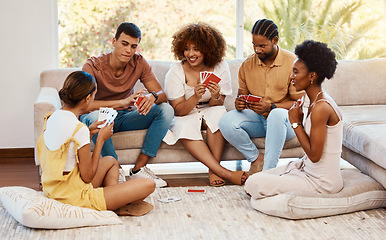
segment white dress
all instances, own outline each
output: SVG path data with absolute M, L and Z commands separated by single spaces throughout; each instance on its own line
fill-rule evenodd
M 202 119 L 205 119 L 207 125 L 210 131 L 213 133 L 219 130 L 218 122 L 226 112 L 225 106 L 215 106 L 209 107 L 209 104 L 197 105 L 187 116 L 175 116 L 167 133 L 163 140 L 163 141 L 169 145 L 175 144 L 179 139 L 202 140 L 201 129 Z M 169 100 L 175 100 L 185 95 L 185 100 L 189 99 L 194 93 L 194 87 L 189 86 L 186 84 L 185 75 L 181 62 L 177 62 L 172 64 L 170 69 L 165 77 L 165 92 Z M 223 95 L 231 95 L 232 91 L 231 86 L 229 66 L 226 62 L 223 61 L 214 67 L 214 73 L 221 78 L 219 85 L 221 88 L 220 93 Z M 207 90 L 200 100 L 200 102 L 208 102 L 211 97 L 209 90 Z

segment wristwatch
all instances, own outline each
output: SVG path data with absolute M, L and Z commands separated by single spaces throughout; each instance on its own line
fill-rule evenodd
M 155 99 L 155 103 L 158 99 L 158 95 L 155 91 L 151 91 L 153 92 L 149 92 L 154 96 Z
M 302 124 L 300 123 L 292 123 L 291 125 L 293 129 L 295 129 Z
M 275 109 L 276 108 L 278 107 L 273 103 L 271 103 L 271 110 Z

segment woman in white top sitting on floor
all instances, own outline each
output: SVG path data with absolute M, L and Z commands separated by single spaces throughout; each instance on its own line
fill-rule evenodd
M 96 121 L 88 127 L 78 120 L 80 113 L 88 108 L 93 101 L 96 93 L 96 83 L 92 75 L 82 71 L 77 71 L 70 74 L 66 79 L 59 95 L 63 103 L 63 107 L 46 117 L 43 131 L 37 143 L 37 151 L 42 169 L 42 184 L 45 195 L 58 201 L 76 206 L 92 208 L 98 210 L 114 210 L 121 215 L 142 215 L 150 211 L 154 207 L 142 200 L 152 193 L 155 188 L 154 182 L 148 179 L 140 178 L 134 179 L 118 184 L 119 172 L 119 166 L 116 160 L 110 156 L 101 158 L 100 153 L 105 140 L 111 137 L 113 132 L 113 123 L 101 128 L 96 128 L 105 121 Z M 92 155 L 90 149 L 90 139 L 95 133 L 99 133 L 96 142 Z
M 247 173 L 240 171 L 233 172 L 221 166 L 220 163 L 225 141 L 219 129 L 218 123 L 222 115 L 226 113 L 225 107 L 223 106 L 225 95 L 231 95 L 231 91 L 230 72 L 227 63 L 223 61 L 226 47 L 226 43 L 222 35 L 218 30 L 207 24 L 203 23 L 189 24 L 183 27 L 173 35 L 172 50 L 176 58 L 182 62 L 173 63 L 165 79 L 165 91 L 169 101 L 175 111 L 175 116 L 171 125 L 164 139 L 167 144 L 173 145 L 180 139 L 184 146 L 192 156 L 206 165 L 209 169 L 209 183 L 213 186 L 221 186 L 225 184 L 224 178 L 232 182 L 232 183 L 242 185 L 248 177 Z M 200 82 L 202 77 L 200 74 L 205 71 L 214 73 L 221 79 L 219 83 L 211 80 L 207 86 Z M 201 132 L 202 128 L 207 130 L 207 144 L 203 139 Z
M 281 193 L 295 191 L 301 191 L 315 193 L 338 193 L 343 187 L 343 181 L 341 176 L 339 163 L 342 149 L 342 140 L 343 128 L 342 117 L 337 105 L 331 97 L 323 90 L 321 85 L 325 78 L 331 79 L 336 69 L 337 62 L 335 59 L 335 54 L 323 43 L 307 40 L 296 47 L 295 53 L 298 57 L 293 66 L 293 72 L 291 76 L 291 80 L 297 91 L 304 90 L 309 98 L 311 103 L 308 109 L 308 113 L 303 127 L 303 112 L 299 101 L 294 103 L 293 107 L 289 111 L 289 119 L 300 143 L 305 152 L 305 156 L 301 159 L 279 167 L 270 170 L 255 174 L 248 179 L 245 186 L 245 191 L 255 199 L 259 199 L 276 195 Z

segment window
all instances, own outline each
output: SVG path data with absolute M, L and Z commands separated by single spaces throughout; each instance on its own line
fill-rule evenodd
M 171 36 L 183 24 L 200 21 L 206 22 L 218 28 L 223 34 L 228 44 L 226 58 L 229 59 L 245 57 L 253 52 L 250 31 L 255 21 L 261 18 L 268 18 L 273 20 L 279 27 L 280 36 L 279 45 L 284 48 L 293 51 L 295 46 L 305 39 L 312 39 L 325 42 L 335 51 L 339 59 L 361 59 L 385 56 L 385 29 L 383 0 L 367 0 L 362 3 L 357 0 L 334 1 L 312 0 L 297 1 L 293 0 L 274 0 L 270 1 L 258 0 L 188 0 L 184 1 L 168 0 L 143 0 L 139 1 L 129 0 L 58 0 L 59 36 L 59 54 L 61 67 L 78 67 L 83 65 L 87 58 L 107 52 L 111 50 L 111 42 L 117 26 L 122 22 L 126 21 L 133 22 L 139 26 L 143 35 L 140 46 L 139 51 L 146 59 L 169 60 L 174 59 L 170 49 L 171 45 Z M 327 3 L 332 4 L 324 19 L 323 10 L 328 8 Z M 334 14 L 342 14 L 340 18 L 333 18 Z M 344 8 L 350 13 L 344 16 Z

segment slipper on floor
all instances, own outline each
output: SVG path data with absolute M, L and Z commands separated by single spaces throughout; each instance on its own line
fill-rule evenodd
M 210 186 L 212 186 L 217 187 L 225 185 L 225 180 L 221 178 L 215 174 L 213 173 L 209 173 L 209 182 Z M 216 181 L 221 183 L 215 183 L 213 182 L 217 182 Z
M 245 181 L 243 183 L 242 181 L 242 177 L 245 176 L 246 176 L 246 180 L 249 176 L 249 174 L 243 171 L 233 171 L 232 174 L 231 178 L 231 182 L 236 185 L 244 185 Z
M 131 203 L 124 206 L 115 211 L 120 216 L 141 216 L 146 214 L 151 211 L 154 207 L 153 205 L 144 201 L 138 201 L 140 202 Z

